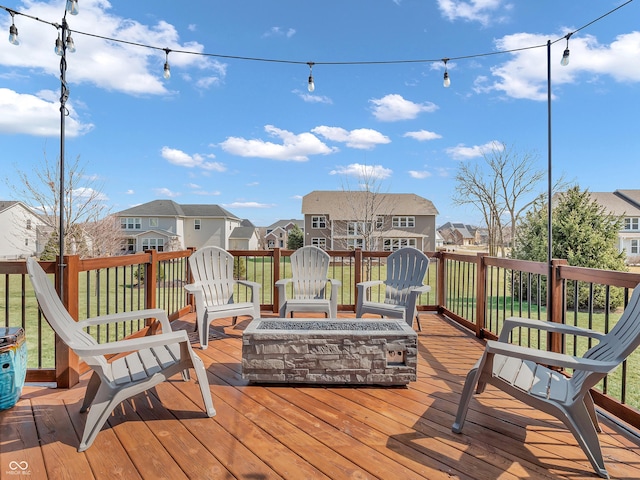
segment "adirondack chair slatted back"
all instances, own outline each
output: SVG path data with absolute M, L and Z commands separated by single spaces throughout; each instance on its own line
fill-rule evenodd
M 634 350 L 640 346 L 640 283 L 635 289 L 619 320 L 607 335 L 597 344 L 591 348 L 584 354 L 584 358 L 596 360 L 614 362 L 618 364 L 622 363 Z M 579 370 L 574 373 L 571 380 L 576 388 L 576 397 L 580 390 L 586 390 L 597 384 L 606 374 Z
M 291 255 L 290 259 L 293 281 L 293 298 L 298 299 L 307 299 L 324 298 L 330 260 L 330 256 L 323 250 L 314 246 L 307 246 L 297 250 Z
M 81 328 L 80 324 L 73 319 L 61 301 L 52 283 L 48 278 L 46 273 L 34 258 L 28 258 L 27 261 L 30 277 L 39 306 L 47 321 L 56 333 L 72 350 L 76 348 L 97 345 L 96 340 Z M 91 356 L 83 354 L 82 359 L 90 366 L 99 368 L 103 371 L 108 371 L 108 365 L 106 359 L 101 355 Z
M 387 275 L 385 283 L 385 298 L 384 303 L 395 305 L 403 305 L 407 303 L 407 298 L 410 293 L 412 287 L 421 286 L 428 269 L 429 263 L 428 257 L 418 250 L 411 247 L 404 247 L 394 252 L 388 257 L 387 264 Z
M 206 305 L 221 305 L 233 303 L 233 299 L 234 287 L 236 283 L 234 280 L 234 257 L 226 251 L 218 247 L 205 247 L 194 252 L 189 258 L 189 265 L 193 276 L 196 282 L 201 282 Z

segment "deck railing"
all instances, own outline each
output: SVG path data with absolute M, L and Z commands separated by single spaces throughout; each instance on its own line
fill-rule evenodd
M 418 308 L 422 311 L 436 311 L 449 317 L 472 331 L 480 338 L 497 338 L 506 317 L 519 316 L 581 326 L 606 332 L 614 325 L 633 289 L 640 281 L 640 274 L 571 267 L 564 260 L 555 260 L 550 267 L 544 263 L 490 257 L 484 254 L 468 255 L 452 252 L 427 252 L 431 262 L 425 282 L 432 287 L 431 293 L 421 296 Z M 81 319 L 101 314 L 155 307 L 166 309 L 172 319 L 193 310 L 192 300 L 182 287 L 191 280 L 187 260 L 191 250 L 176 252 L 148 252 L 126 256 L 80 260 L 77 256 L 65 257 L 64 302 L 74 318 Z M 57 382 L 62 388 L 76 383 L 81 370 L 76 357 L 54 335 L 37 308 L 24 262 L 0 262 L 0 312 L 4 314 L 4 326 L 23 326 L 26 332 L 29 354 L 27 381 Z M 593 392 L 596 403 L 640 430 L 640 352 L 635 352 L 620 369 L 605 379 Z M 358 281 L 384 278 L 387 252 L 328 251 L 332 259 L 329 276 L 343 282 L 339 294 L 339 311 L 355 312 Z M 260 303 L 263 311 L 279 312 L 275 281 L 291 276 L 288 259 L 292 251 L 277 249 L 257 251 L 230 250 L 238 260 L 237 275 L 262 284 Z M 591 346 L 570 336 L 542 335 L 520 331 L 512 341 L 525 345 L 577 355 L 584 353 Z M 127 323 L 110 330 L 90 330 L 99 341 L 145 334 L 149 324 Z M 47 272 L 57 276 L 57 262 L 41 262 Z M 547 310 L 547 288 L 551 289 L 552 309 Z M 249 293 L 239 288 L 240 297 Z M 382 290 L 376 290 L 373 295 L 382 295 Z

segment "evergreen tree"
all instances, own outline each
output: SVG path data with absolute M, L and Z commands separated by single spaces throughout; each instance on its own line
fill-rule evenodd
M 598 269 L 626 271 L 625 252 L 619 252 L 616 245 L 619 231 L 622 226 L 623 219 L 607 212 L 602 206 L 592 199 L 588 191 L 582 191 L 576 186 L 559 196 L 552 213 L 552 258 L 566 259 L 569 265 Z M 528 211 L 518 231 L 518 240 L 512 254 L 512 258 L 542 262 L 547 262 L 547 206 L 538 205 Z M 603 286 L 595 286 L 594 295 L 594 308 L 603 308 L 605 303 L 605 291 Z M 584 285 L 579 290 L 579 308 L 587 308 L 589 295 L 588 286 Z M 621 292 L 611 289 L 611 305 L 614 309 L 622 304 Z M 573 300 L 568 297 L 568 307 L 572 308 Z M 541 300 L 547 298 L 544 287 Z
M 296 250 L 300 248 L 304 245 L 304 235 L 301 229 L 295 224 L 289 231 L 288 235 L 287 244 L 287 248 L 290 250 Z

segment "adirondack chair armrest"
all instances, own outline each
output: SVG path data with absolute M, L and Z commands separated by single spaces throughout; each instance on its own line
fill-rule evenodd
M 340 286 L 341 288 L 342 283 L 340 280 L 334 279 L 328 279 L 328 281 L 330 284 L 332 288 L 332 292 L 335 287 L 336 291 Z
M 261 287 L 261 283 L 245 280 L 237 280 L 237 283 L 248 287 L 251 288 L 253 294 L 258 295 L 259 295 L 259 291 Z
M 423 286 L 416 287 L 411 289 L 411 292 L 418 295 L 418 296 L 424 293 L 427 293 L 431 291 L 431 287 L 428 285 L 421 285 Z
M 166 311 L 159 308 L 147 309 L 109 314 L 94 317 L 78 322 L 82 326 L 92 326 L 139 319 L 156 318 L 161 324 L 163 333 L 168 333 L 172 331 Z
M 356 285 L 358 292 L 362 292 L 362 293 L 366 292 L 366 290 L 374 286 L 383 284 L 384 282 L 381 280 L 373 280 L 371 281 L 360 282 L 356 284 Z
M 527 328 L 572 335 L 594 338 L 601 341 L 605 336 L 603 333 L 588 329 L 575 326 L 545 321 L 516 317 L 508 317 L 505 321 L 501 332 L 498 341 L 503 342 L 508 342 L 510 333 L 517 327 Z
M 149 348 L 156 347 L 185 342 L 189 342 L 187 334 L 185 330 L 181 330 L 172 332 L 127 339 L 101 344 L 97 344 L 89 346 L 74 346 L 73 349 L 79 356 L 109 355 L 136 351 Z
M 619 363 L 614 361 L 606 362 L 563 354 L 554 352 L 544 351 L 532 348 L 496 341 L 487 341 L 486 349 L 486 353 L 502 355 L 532 361 L 536 363 L 544 365 L 603 373 L 607 373 L 614 369 Z

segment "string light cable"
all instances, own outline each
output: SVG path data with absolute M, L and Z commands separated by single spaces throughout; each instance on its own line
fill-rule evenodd
M 450 85 L 450 79 L 447 67 L 447 62 L 474 59 L 484 57 L 506 54 L 547 47 L 547 43 L 511 49 L 465 55 L 446 57 L 415 59 L 343 61 L 319 61 L 313 62 L 298 60 L 232 55 L 171 49 L 99 35 L 92 33 L 69 29 L 67 25 L 68 34 L 66 47 L 71 51 L 76 49 L 71 38 L 71 31 L 75 34 L 97 38 L 111 42 L 135 46 L 165 52 L 164 77 L 170 78 L 170 68 L 168 60 L 168 53 L 192 55 L 230 60 L 247 61 L 301 65 L 307 65 L 310 69 L 308 88 L 310 92 L 316 89 L 312 74 L 313 66 L 321 65 L 330 66 L 411 64 L 443 62 L 445 69 L 443 85 L 446 86 Z M 552 45 L 563 40 L 567 40 L 567 47 L 563 53 L 562 64 L 568 63 L 568 43 L 571 36 L 601 20 L 634 1 L 628 0 L 582 26 L 555 40 L 548 42 Z M 12 23 L 10 30 L 11 37 L 17 41 L 17 29 L 13 22 L 14 15 L 22 16 L 50 25 L 59 30 L 61 26 L 57 23 L 44 20 L 34 16 L 0 5 L 0 9 L 7 11 L 12 16 Z M 75 0 L 75 7 L 77 12 L 77 0 Z

